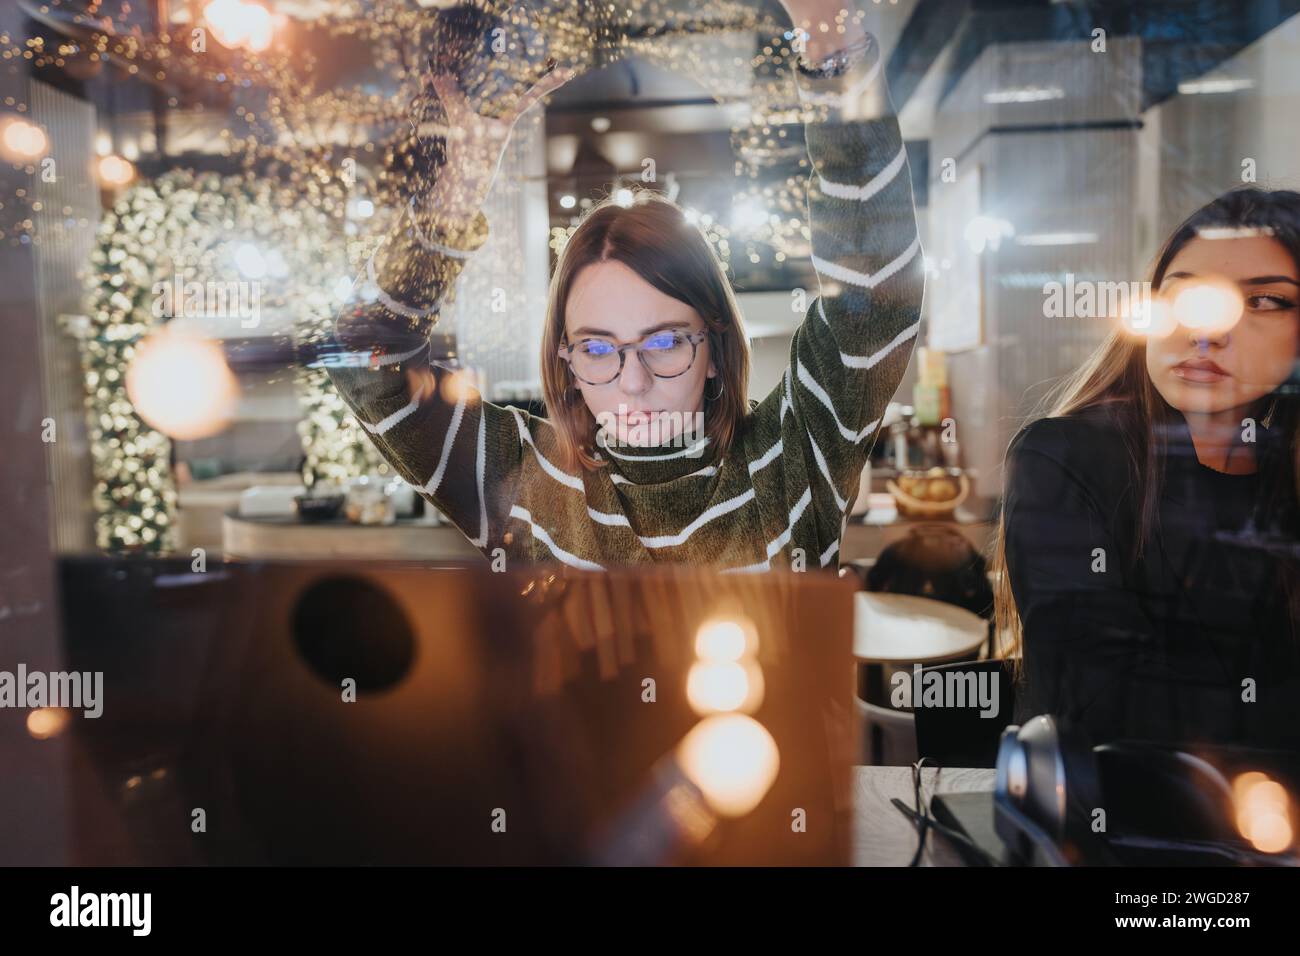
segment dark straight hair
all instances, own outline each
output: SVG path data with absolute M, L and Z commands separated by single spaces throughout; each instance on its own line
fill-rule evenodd
M 1139 561 L 1158 529 L 1159 502 L 1163 484 L 1167 437 L 1178 416 L 1154 387 L 1146 366 L 1146 340 L 1115 329 L 1080 368 L 1061 383 L 1044 402 L 1048 409 L 1042 417 L 1058 417 L 1101 406 L 1118 430 L 1128 458 L 1132 487 L 1138 490 L 1134 518 L 1136 533 L 1132 548 L 1123 558 L 1130 569 Z M 1289 608 L 1293 636 L 1300 616 L 1300 573 L 1293 549 L 1300 543 L 1300 486 L 1298 482 L 1300 403 L 1295 390 L 1286 383 L 1267 398 L 1260 423 L 1271 437 L 1261 445 L 1257 467 L 1261 482 L 1253 521 L 1258 532 L 1271 532 L 1291 542 L 1291 553 L 1284 554 L 1278 565 Z M 1300 271 L 1300 192 L 1243 187 L 1228 191 L 1194 212 L 1175 229 L 1157 254 L 1150 276 L 1151 289 L 1158 290 L 1174 257 L 1189 242 L 1209 230 L 1239 231 L 1246 235 L 1267 235 L 1285 248 Z M 1014 651 L 1021 648 L 1022 628 L 1006 569 L 1005 510 L 998 522 L 993 565 L 1000 572 L 995 588 L 997 629 L 1011 637 Z

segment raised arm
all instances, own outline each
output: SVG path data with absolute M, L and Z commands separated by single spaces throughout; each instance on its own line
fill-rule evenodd
M 495 177 L 511 127 L 521 113 L 572 76 L 570 71 L 560 71 L 535 85 L 503 119 L 488 119 L 473 110 L 451 80 L 438 76 L 432 81 L 446 112 L 447 158 L 429 193 L 410 195 L 398 224 L 370 260 L 335 323 L 334 338 L 339 357 L 329 370 L 332 380 L 376 447 L 398 473 L 455 523 L 472 544 L 487 553 L 498 543 L 521 462 L 526 415 L 485 401 L 467 374 L 430 362 L 430 334 L 443 311 L 453 300 L 455 282 L 468 258 L 487 240 L 488 223 L 480 208 Z
M 800 99 L 816 113 L 804 130 L 813 170 L 808 186 L 813 265 L 820 287 L 793 339 L 785 378 L 755 413 L 779 416 L 785 454 L 796 448 L 803 452 L 822 549 L 820 565 L 828 565 L 835 557 L 843 525 L 885 409 L 905 371 L 919 325 L 923 291 L 923 267 L 907 158 L 897 120 L 887 93 L 880 50 L 872 38 L 851 31 L 837 42 L 810 43 L 804 58 L 813 63 L 826 52 L 864 38 L 870 46 L 849 71 L 833 78 L 811 78 L 796 70 Z

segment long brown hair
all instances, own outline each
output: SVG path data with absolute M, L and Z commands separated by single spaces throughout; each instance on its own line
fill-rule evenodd
M 1135 495 L 1133 506 L 1136 533 L 1129 553 L 1122 556 L 1130 570 L 1142 557 L 1158 527 L 1158 511 L 1164 473 L 1165 437 L 1177 414 L 1154 387 L 1146 368 L 1145 339 L 1113 330 L 1079 369 L 1063 380 L 1044 401 L 1045 411 L 1030 417 L 1062 417 L 1103 405 L 1123 441 Z M 1285 247 L 1300 270 L 1300 193 L 1247 187 L 1231 190 L 1197 210 L 1174 231 L 1159 251 L 1149 277 L 1152 290 L 1159 290 L 1173 257 L 1205 229 L 1261 229 Z M 1257 527 L 1279 527 L 1293 536 L 1296 532 L 1300 442 L 1296 396 L 1287 390 L 1275 391 L 1261 424 L 1282 436 L 1258 462 L 1262 483 L 1256 513 Z M 1023 630 L 1006 565 L 1006 517 L 1004 505 L 997 527 L 992 564 L 998 575 L 995 584 L 995 624 L 1000 639 L 1011 638 L 1006 654 L 1019 657 L 1023 644 Z M 1293 561 L 1284 560 L 1280 566 L 1294 623 L 1300 603 L 1300 589 Z
M 559 435 L 567 469 L 593 470 L 609 463 L 595 458 L 596 422 L 576 387 L 569 366 L 557 353 L 565 339 L 567 302 L 580 270 L 593 263 L 617 260 L 659 291 L 691 306 L 700 315 L 708 335 L 709 354 L 722 384 L 718 399 L 705 398 L 704 431 L 717 458 L 725 456 L 748 414 L 749 347 L 741 313 L 723 267 L 699 227 L 689 223 L 679 205 L 651 190 L 638 190 L 627 207 L 608 196 L 590 210 L 564 246 L 551 281 L 541 355 L 542 384 L 547 413 Z

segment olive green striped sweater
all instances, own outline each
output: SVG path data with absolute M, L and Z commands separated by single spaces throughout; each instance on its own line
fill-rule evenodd
M 428 336 L 465 260 L 486 240 L 487 224 L 481 211 L 472 224 L 425 230 L 414 212 L 369 263 L 357 297 L 335 322 L 336 345 L 360 359 L 329 370 L 334 383 L 385 458 L 489 558 L 504 554 L 508 562 L 559 562 L 585 569 L 654 562 L 678 562 L 756 571 L 780 565 L 835 567 L 844 524 L 884 410 L 908 364 L 919 323 L 923 273 L 907 159 L 887 93 L 876 43 L 866 58 L 842 77 L 813 79 L 797 74 L 800 96 L 816 118 L 805 127 L 812 170 L 809 194 L 813 265 L 822 284 L 833 285 L 838 294 L 816 296 L 794 336 L 783 380 L 752 411 L 725 458 L 681 447 L 610 448 L 610 466 L 579 474 L 562 469 L 556 434 L 548 421 L 521 410 L 488 403 L 473 388 L 437 388 L 449 371 L 430 364 Z M 407 371 L 428 370 L 423 391 L 412 396 Z

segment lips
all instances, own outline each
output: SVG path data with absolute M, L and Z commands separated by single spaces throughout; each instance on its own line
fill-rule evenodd
M 658 410 L 650 411 L 626 411 L 623 418 L 629 423 L 638 423 L 644 421 L 650 421 L 662 413 Z
M 1230 377 L 1229 373 L 1216 363 L 1207 359 L 1193 359 L 1176 364 L 1171 369 L 1171 374 L 1190 383 L 1205 384 L 1213 384 L 1224 380 Z

